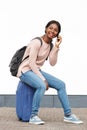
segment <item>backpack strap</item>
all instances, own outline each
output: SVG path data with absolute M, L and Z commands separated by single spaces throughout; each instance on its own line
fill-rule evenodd
M 51 51 L 53 47 L 53 43 L 51 41 L 50 46 L 50 51 Z
M 21 63 L 26 59 L 30 56 L 29 55 L 25 57 L 21 62 Z
M 53 43 L 51 41 L 50 46 L 50 51 L 51 51 L 53 47 Z M 48 57 L 45 59 L 48 60 Z M 50 52 L 49 51 L 49 53 L 50 53 Z
M 39 37 L 35 37 L 34 39 L 36 39 L 40 40 L 41 44 L 42 47 L 42 43 L 43 43 L 41 38 Z M 32 39 L 32 40 L 33 40 L 33 39 Z

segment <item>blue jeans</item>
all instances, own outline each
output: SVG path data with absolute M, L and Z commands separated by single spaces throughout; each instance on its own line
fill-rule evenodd
M 39 110 L 41 100 L 44 95 L 44 94 L 46 90 L 46 86 L 44 82 L 41 78 L 36 75 L 38 74 L 36 74 L 30 70 L 31 71 L 28 71 L 24 73 L 22 73 L 21 77 L 20 75 L 20 80 L 28 84 L 32 87 L 36 89 L 35 93 L 34 94 L 32 106 L 32 111 L 31 116 L 37 115 Z M 59 79 L 51 75 L 40 70 L 40 71 L 47 81 L 48 81 L 49 87 L 53 88 L 57 90 L 58 97 L 60 101 L 64 111 L 64 115 L 72 114 L 71 113 L 71 109 L 69 103 L 68 97 L 66 92 L 65 83 Z

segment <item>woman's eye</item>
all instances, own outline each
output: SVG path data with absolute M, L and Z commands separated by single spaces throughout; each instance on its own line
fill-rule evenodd
M 54 31 L 58 33 L 58 30 L 52 27 L 49 27 L 49 29 Z

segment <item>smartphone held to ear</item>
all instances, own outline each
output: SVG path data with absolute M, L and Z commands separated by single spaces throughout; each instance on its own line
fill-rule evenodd
M 58 43 L 60 40 L 59 36 L 57 39 Z
M 62 41 L 62 37 L 59 35 L 57 38 L 57 42 L 61 41 L 60 42 Z
M 59 35 L 55 43 L 55 44 L 58 48 L 59 46 L 62 41 L 62 37 L 60 36 Z

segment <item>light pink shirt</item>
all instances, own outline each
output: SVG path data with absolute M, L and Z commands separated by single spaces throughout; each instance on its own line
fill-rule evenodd
M 21 72 L 23 72 L 23 73 L 28 71 L 31 70 L 36 74 L 43 80 L 45 80 L 44 76 L 41 74 L 39 70 L 40 70 L 40 69 L 43 65 L 47 57 L 48 57 L 48 58 L 50 65 L 54 66 L 57 62 L 58 48 L 54 46 L 53 47 L 51 51 L 50 50 L 50 44 L 45 43 L 42 39 L 42 43 L 43 41 L 42 46 L 40 40 L 36 39 L 32 40 L 31 40 L 27 47 L 27 48 L 23 57 L 23 58 L 29 55 L 29 58 L 28 58 L 21 63 L 21 65 L 20 65 L 18 70 L 17 77 L 20 77 L 21 76 Z

